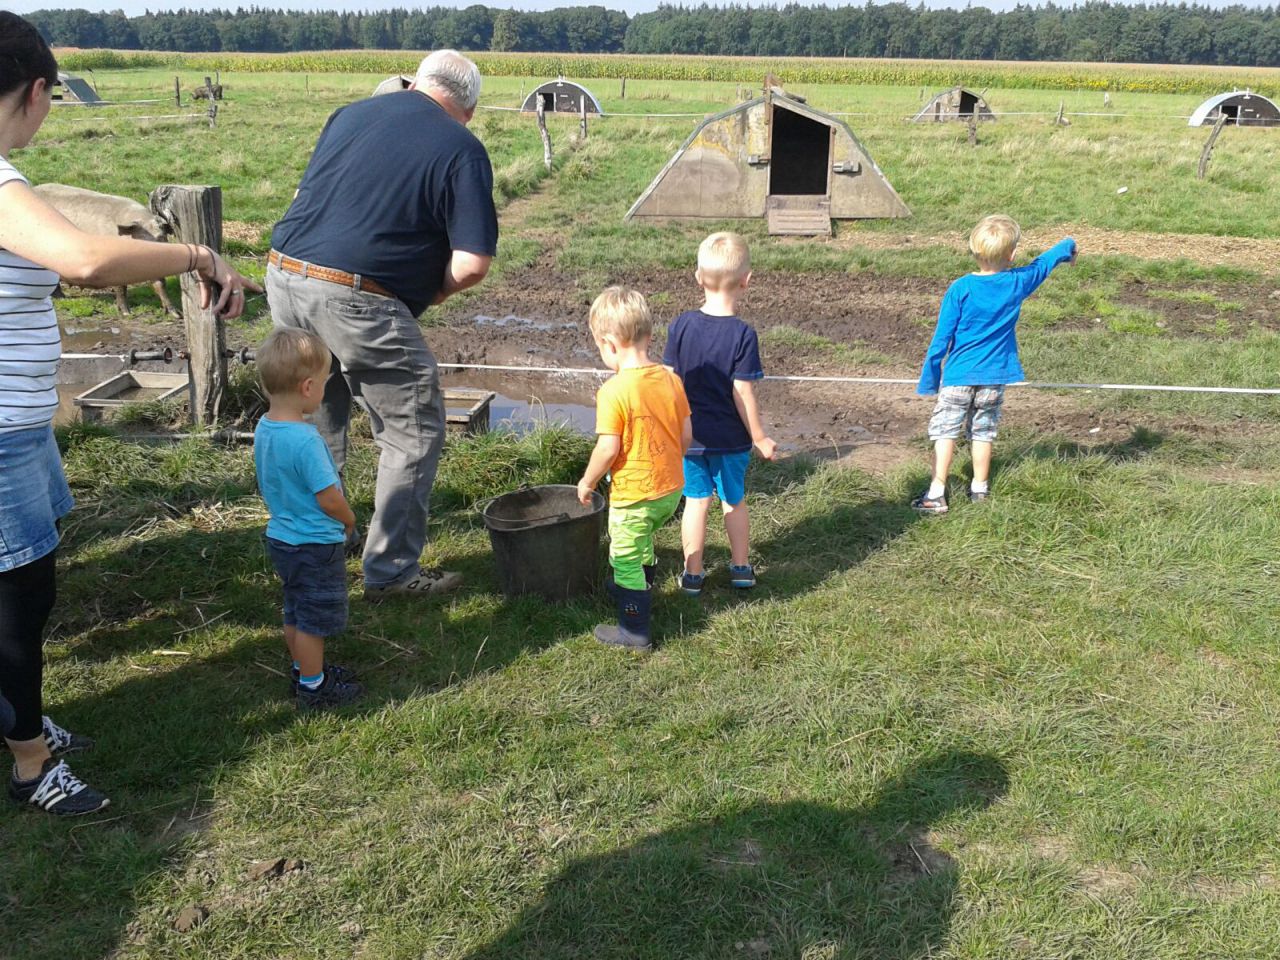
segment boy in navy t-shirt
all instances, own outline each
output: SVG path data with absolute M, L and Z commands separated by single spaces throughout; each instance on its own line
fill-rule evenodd
M 947 513 L 946 482 L 958 439 L 966 434 L 972 443 L 973 476 L 968 497 L 976 503 L 989 498 L 989 470 L 1006 384 L 1022 381 L 1025 376 L 1019 362 L 1015 332 L 1022 302 L 1031 295 L 1059 263 L 1076 260 L 1076 242 L 1068 236 L 1025 267 L 1011 268 L 1020 235 L 1019 225 L 1006 215 L 984 217 L 971 233 L 969 245 L 980 269 L 953 282 L 942 300 L 936 331 L 925 358 L 917 392 L 922 395 L 939 394 L 927 431 L 935 446 L 934 469 L 930 487 L 913 500 L 911 506 L 921 513 Z
M 355 516 L 344 496 L 334 462 L 317 429 L 303 419 L 319 408 L 332 357 L 321 339 L 302 329 L 277 327 L 256 351 L 256 363 L 271 405 L 256 427 L 254 454 L 259 488 L 270 513 L 265 538 L 272 564 L 283 582 L 283 617 L 285 642 L 293 658 L 293 687 L 296 704 L 303 709 L 325 709 L 354 701 L 364 692 L 349 669 L 325 663 L 325 638 L 343 631 L 347 620 L 347 589 L 344 546 L 348 534 L 354 532 Z
M 755 586 L 755 573 L 749 561 L 749 522 L 745 493 L 745 475 L 753 446 L 766 460 L 775 458 L 775 442 L 765 432 L 752 384 L 763 377 L 756 332 L 736 316 L 738 302 L 751 277 L 749 249 L 738 234 L 723 232 L 709 235 L 699 247 L 695 277 L 705 294 L 703 308 L 680 315 L 669 328 L 663 362 L 682 378 L 692 412 L 693 441 L 684 458 L 684 495 L 686 499 L 682 522 L 682 536 L 685 565 L 680 584 L 687 595 L 699 595 L 706 577 L 703 558 L 710 501 L 713 491 L 719 495 L 731 551 L 730 581 L 734 587 L 743 589 Z

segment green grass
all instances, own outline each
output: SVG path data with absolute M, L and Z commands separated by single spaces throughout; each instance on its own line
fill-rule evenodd
M 69 516 L 47 658 L 48 712 L 100 742 L 74 769 L 114 798 L 104 822 L 67 824 L 0 811 L 0 953 L 7 958 L 654 958 L 1189 960 L 1266 956 L 1280 915 L 1280 784 L 1274 547 L 1280 533 L 1275 399 L 1076 392 L 1071 410 L 1135 426 L 1105 442 L 1009 430 L 998 442 L 994 500 L 923 522 L 904 505 L 925 480 L 925 461 L 877 475 L 803 458 L 752 467 L 750 503 L 760 587 L 744 597 L 727 588 L 724 534 L 711 530 L 709 587 L 699 601 L 678 591 L 679 527 L 660 531 L 654 655 L 642 660 L 597 647 L 589 630 L 611 612 L 598 596 L 557 604 L 501 596 L 478 504 L 523 483 L 573 482 L 590 442 L 566 430 L 451 439 L 436 485 L 428 560 L 465 573 L 466 587 L 445 603 L 364 605 L 352 562 L 352 625 L 330 652 L 362 670 L 370 699 L 340 716 L 298 716 L 288 702 L 276 583 L 264 557 L 251 451 L 194 438 L 155 447 L 128 442 L 106 427 L 77 425 L 59 433 L 78 508 Z M 1115 229 L 1275 237 L 1280 192 L 1266 131 L 1227 131 L 1207 182 L 1185 177 L 1204 135 L 1158 117 L 1188 108 L 1195 96 L 1115 94 L 1116 111 L 1147 114 L 1131 123 L 1081 117 L 1065 131 L 1033 117 L 984 126 L 976 151 L 958 130 L 904 125 L 919 89 L 800 86 L 818 108 L 875 111 L 851 123 L 916 213 L 910 221 L 841 225 L 833 243 L 770 240 L 759 223 L 731 223 L 751 240 L 758 284 L 774 272 L 846 275 L 947 282 L 972 267 L 959 245 L 883 250 L 857 243 L 874 232 L 920 235 L 967 229 L 982 213 L 1005 208 L 1030 229 L 1081 220 Z M 1024 310 L 1022 361 L 1034 380 L 1279 386 L 1280 335 L 1243 319 L 1271 280 L 1241 269 L 1088 254 L 1051 278 Z M 161 181 L 221 182 L 238 265 L 259 277 L 266 233 L 287 204 L 324 117 L 378 80 L 376 76 L 223 73 L 230 99 L 213 133 L 198 123 L 74 122 L 84 112 L 57 114 L 16 163 L 29 174 L 140 197 Z M 587 144 L 567 149 L 574 122 L 553 117 L 557 167 L 548 178 L 529 118 L 484 112 L 474 126 L 494 156 L 496 197 L 510 207 L 492 285 L 549 256 L 583 299 L 621 273 L 668 268 L 687 285 L 697 241 L 718 224 L 621 225 L 622 213 L 692 127 L 693 120 L 594 119 Z M 609 110 L 707 111 L 733 98 L 735 84 L 629 81 L 626 102 L 603 80 L 594 84 Z M 891 363 L 876 350 L 782 325 L 763 332 L 764 345 L 842 367 Z M 999 110 L 1090 109 L 1100 94 L 990 90 Z M 362 439 L 348 464 L 347 485 L 362 521 L 371 513 L 377 451 Z M 98 72 L 107 96 L 164 95 L 170 70 Z M 1209 337 L 1162 327 L 1161 303 L 1216 313 Z M 62 301 L 63 322 L 113 318 L 106 295 Z M 248 416 L 260 401 L 249 371 L 238 371 L 228 412 Z M 296 857 L 306 868 L 271 881 L 245 878 L 253 862 Z M 484 103 L 510 106 L 526 80 L 491 78 Z M 186 904 L 205 905 L 211 918 L 190 935 L 171 924 Z M 253 342 L 269 323 L 260 300 L 234 335 Z M 144 430 L 172 413 L 144 406 L 129 415 Z M 157 318 L 146 290 L 134 288 L 142 322 Z M 673 291 L 653 291 L 664 316 Z
M 1274 839 L 1280 827 L 1273 721 L 1280 703 L 1271 638 L 1278 605 L 1268 579 L 1280 515 L 1273 485 L 1224 485 L 1204 470 L 1224 453 L 1185 436 L 1138 432 L 1128 441 L 1088 449 L 1054 437 L 1011 436 L 998 447 L 995 500 L 922 523 L 903 504 L 925 476 L 920 468 L 881 477 L 801 460 L 755 470 L 751 497 L 760 588 L 741 598 L 722 583 L 726 544 L 711 532 L 712 584 L 699 602 L 677 591 L 678 530 L 661 531 L 655 655 L 639 660 L 597 647 L 588 630 L 609 611 L 600 599 L 553 605 L 498 596 L 486 537 L 468 503 L 518 482 L 571 477 L 585 451 L 554 437 L 456 443 L 444 460 L 432 557 L 468 574 L 466 589 L 446 604 L 352 606 L 353 626 L 332 651 L 365 671 L 370 701 L 342 716 L 298 717 L 286 701 L 275 586 L 257 542 L 264 517 L 245 448 L 131 446 L 98 429 L 64 432 L 66 462 L 80 505 L 69 526 L 47 670 L 50 713 L 100 742 L 75 768 L 115 798 L 107 823 L 68 824 L 3 813 L 0 931 L 9 956 L 228 957 L 736 957 L 746 955 L 859 958 L 1169 957 L 1256 956 L 1280 917 Z M 350 479 L 357 511 L 368 512 L 373 450 L 358 446 Z M 280 856 L 303 859 L 306 869 L 277 880 L 246 880 L 251 863 Z M 187 903 L 206 905 L 210 921 L 187 936 L 169 926 Z

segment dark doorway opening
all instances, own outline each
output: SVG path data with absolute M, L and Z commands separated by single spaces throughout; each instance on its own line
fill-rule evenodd
M 970 92 L 963 91 L 960 96 L 959 114 L 963 117 L 967 117 L 975 115 L 978 98 Z
M 772 115 L 772 142 L 770 164 L 770 195 L 827 195 L 830 166 L 831 127 L 775 105 Z
M 1238 122 L 1239 118 L 1240 108 L 1240 104 L 1223 103 L 1220 108 L 1222 114 L 1228 117 L 1228 123 L 1233 123 Z
M 555 96 L 554 92 L 543 92 L 538 95 L 541 97 L 543 106 L 545 112 L 554 112 L 556 108 L 555 101 Z

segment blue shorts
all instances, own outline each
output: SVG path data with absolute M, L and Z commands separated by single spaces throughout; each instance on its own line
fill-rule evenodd
M 325 638 L 340 633 L 346 627 L 348 612 L 348 594 L 345 561 L 344 544 L 290 544 L 268 537 L 264 537 L 272 564 L 283 583 L 283 623 L 309 634 Z
M 715 491 L 723 504 L 735 506 L 745 499 L 745 477 L 750 458 L 750 450 L 741 453 L 689 455 L 684 456 L 684 497 L 697 499 L 709 498 Z
M 47 555 L 57 547 L 59 540 L 57 521 L 69 512 L 74 504 L 63 470 L 52 427 L 42 427 L 0 432 L 0 573 L 27 565 Z

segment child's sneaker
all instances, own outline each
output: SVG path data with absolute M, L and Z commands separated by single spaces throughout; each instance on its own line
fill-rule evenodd
M 323 668 L 326 673 L 331 671 L 338 680 L 345 682 L 350 682 L 356 680 L 358 675 L 354 670 L 343 666 L 325 663 Z M 290 671 L 291 686 L 290 691 L 290 696 L 296 696 L 299 684 L 300 672 L 296 666 L 291 666 Z
M 324 679 L 320 686 L 313 690 L 299 684 L 295 697 L 298 708 L 305 710 L 325 710 L 349 704 L 361 698 L 364 692 L 362 685 L 353 681 L 339 679 L 332 667 L 326 667 Z
M 9 787 L 10 798 L 20 804 L 31 804 L 44 811 L 57 816 L 74 816 L 99 812 L 111 803 L 105 795 L 85 784 L 72 774 L 66 762 L 51 757 L 44 762 L 40 775 L 32 780 L 22 781 L 11 776 Z
M 738 589 L 746 589 L 753 588 L 756 584 L 753 566 L 749 564 L 739 566 L 737 565 L 731 565 L 729 569 L 731 586 Z
M 971 486 L 968 496 L 971 503 L 978 503 L 986 501 L 990 498 L 990 492 L 989 488 L 985 490 L 974 490 Z
M 698 596 L 702 591 L 705 578 L 705 573 L 701 574 L 693 574 L 686 571 L 682 572 L 680 584 L 683 592 L 690 596 Z
M 933 498 L 929 497 L 927 490 L 911 501 L 911 507 L 918 512 L 929 514 L 944 514 L 949 511 L 945 492 L 939 497 Z

